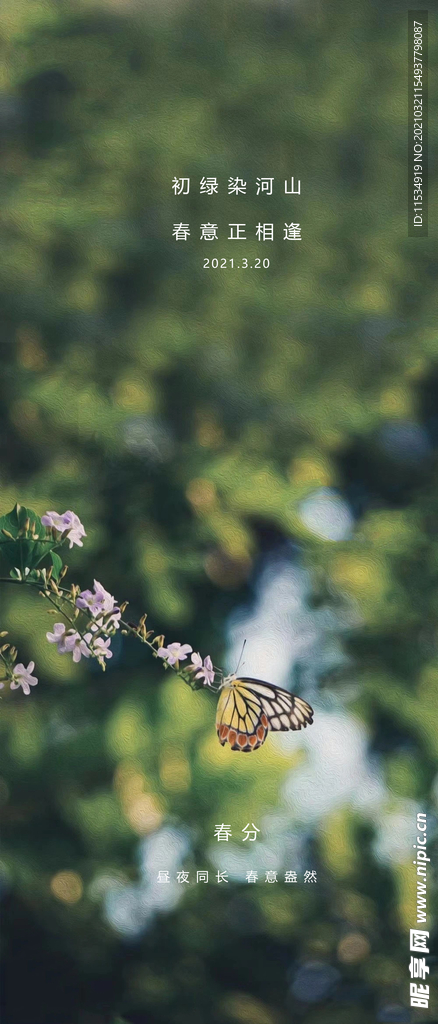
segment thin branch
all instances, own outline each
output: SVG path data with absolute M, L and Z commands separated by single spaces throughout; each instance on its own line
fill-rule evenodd
M 5 583 L 13 584 L 36 588 L 70 624 L 80 636 L 92 656 L 97 656 L 85 639 L 85 634 L 78 628 L 76 620 L 69 615 L 66 610 L 57 603 L 54 597 L 59 596 L 60 601 L 72 603 L 72 590 L 57 585 L 58 595 L 48 589 L 44 579 L 40 581 L 29 580 L 24 577 L 20 579 L 14 579 L 10 577 L 0 577 L 0 584 Z M 157 657 L 157 650 L 149 640 L 141 633 L 140 629 L 133 627 L 127 622 L 120 618 L 119 625 L 124 632 L 135 637 L 148 647 L 156 659 Z M 170 668 L 187 683 L 184 673 L 190 673 L 190 667 L 185 668 L 177 667 L 164 660 L 163 666 Z M 103 636 L 113 636 L 116 632 L 108 634 L 104 623 L 93 635 L 93 639 Z M 88 618 L 90 624 L 97 621 L 89 608 L 80 609 Z

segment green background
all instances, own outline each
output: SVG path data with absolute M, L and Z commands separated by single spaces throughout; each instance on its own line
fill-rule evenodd
M 147 611 L 155 628 L 225 664 L 232 612 L 253 602 L 263 568 L 282 558 L 309 575 L 309 618 L 331 613 L 344 649 L 335 670 L 309 649 L 300 693 L 312 697 L 316 720 L 305 740 L 283 746 L 274 736 L 249 760 L 220 747 L 214 732 L 214 700 L 165 674 L 138 643 L 118 644 L 106 675 L 59 657 L 44 639 L 52 623 L 40 598 L 3 587 L 0 626 L 9 630 L 24 662 L 35 660 L 41 685 L 30 694 L 1 692 L 3 1024 L 289 1024 L 341 1024 L 428 1019 L 409 1010 L 409 928 L 415 927 L 415 876 L 411 858 L 416 810 L 435 812 L 437 788 L 438 627 L 438 382 L 436 190 L 430 187 L 429 238 L 407 238 L 407 15 L 402 3 L 242 2 L 109 4 L 17 0 L 2 8 L 0 67 L 0 287 L 2 307 L 0 389 L 0 514 L 19 501 L 37 511 L 74 509 L 86 526 L 86 545 L 72 554 L 70 578 L 88 587 L 95 577 L 129 606 L 132 619 Z M 176 842 L 187 869 L 209 867 L 214 880 L 213 831 L 224 820 L 237 836 L 249 820 L 268 832 L 269 814 L 280 817 L 302 848 L 303 866 L 318 868 L 318 885 L 216 884 L 192 886 L 161 912 L 149 902 L 155 889 L 142 860 L 154 841 Z M 381 784 L 381 801 L 373 818 L 351 795 L 316 814 L 295 814 L 284 784 L 309 774 L 322 730 L 332 759 L 343 744 L 342 724 L 362 739 Z M 302 512 L 316 499 L 336 498 L 354 519 L 354 528 L 331 540 L 306 526 Z M 237 256 L 270 258 L 269 270 L 203 270 L 203 258 Z M 275 241 L 258 244 L 253 233 L 258 221 L 276 223 Z M 247 222 L 248 242 L 227 242 L 230 221 Z M 199 223 L 219 223 L 219 242 L 199 242 Z M 258 175 L 275 177 L 273 197 L 254 195 Z M 247 196 L 227 196 L 230 175 L 248 180 Z M 201 176 L 218 177 L 218 196 L 199 195 Z M 283 224 L 301 223 L 302 242 L 283 242 Z M 190 196 L 173 196 L 173 176 L 191 177 Z M 301 196 L 284 196 L 283 181 L 293 175 L 301 180 Z M 171 238 L 174 222 L 192 225 L 186 244 Z M 430 65 L 436 60 L 435 26 L 430 27 Z M 385 859 L 382 835 L 397 837 Z M 436 117 L 431 117 L 431 153 L 436 145 Z

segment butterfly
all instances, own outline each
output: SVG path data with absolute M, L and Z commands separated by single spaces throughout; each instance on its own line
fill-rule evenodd
M 223 746 L 228 742 L 233 750 L 249 752 L 263 745 L 269 731 L 300 730 L 313 722 L 313 709 L 304 699 L 270 683 L 247 677 L 228 676 L 221 685 L 216 717 L 216 727 L 219 741 Z

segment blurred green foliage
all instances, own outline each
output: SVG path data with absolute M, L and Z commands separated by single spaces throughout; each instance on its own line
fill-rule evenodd
M 325 5 L 313 0 L 286 6 L 278 0 L 134 5 L 15 0 L 1 22 L 0 289 L 2 298 L 0 436 L 1 514 L 19 501 L 37 511 L 74 509 L 87 528 L 87 545 L 72 557 L 72 577 L 87 587 L 95 576 L 137 615 L 146 609 L 156 627 L 223 662 L 227 614 L 250 596 L 261 553 L 275 536 L 298 542 L 321 601 L 351 601 L 363 624 L 347 638 L 356 687 L 347 709 L 365 722 L 371 750 L 383 765 L 389 793 L 424 810 L 436 772 L 438 692 L 437 623 L 438 569 L 436 239 L 407 239 L 405 7 L 399 2 Z M 52 621 L 33 595 L 1 592 L 1 627 L 10 629 L 23 657 L 37 661 L 41 683 L 31 697 L 5 694 L 1 703 L 4 900 L 5 1024 L 115 1024 L 120 1015 L 132 1024 L 284 1024 L 298 1018 L 309 1024 L 367 1024 L 376 1020 L 408 1020 L 408 929 L 415 924 L 415 877 L 409 861 L 386 867 L 373 855 L 371 827 L 347 805 L 325 818 L 311 848 L 322 881 L 317 888 L 198 886 L 133 944 L 123 942 L 104 920 L 98 880 L 136 883 L 136 843 L 168 821 L 185 823 L 197 836 L 194 862 L 203 868 L 216 821 L 227 820 L 236 830 L 280 804 L 282 782 L 298 758 L 270 740 L 254 759 L 241 760 L 216 743 L 213 700 L 168 677 L 134 644 L 125 646 L 105 677 L 57 656 L 43 638 Z M 203 270 L 203 256 L 235 257 L 233 242 L 199 243 L 199 223 L 218 221 L 222 240 L 237 211 L 240 222 L 300 220 L 303 242 L 239 243 L 247 256 L 270 256 L 270 271 Z M 320 488 L 338 488 L 351 504 L 358 522 L 352 537 L 336 543 L 321 539 L 302 523 L 301 502 Z M 226 196 L 229 176 L 273 175 L 278 183 L 293 174 L 302 180 L 301 197 Z M 315 961 L 336 967 L 338 984 L 318 1001 L 301 1000 L 287 989 L 301 964 Z M 174 197 L 173 176 L 218 176 L 219 195 Z M 190 221 L 192 237 L 183 245 L 172 238 L 173 222 Z M 344 702 L 343 678 L 321 682 L 337 699 Z M 436 221 L 436 188 L 430 187 L 430 225 Z M 431 145 L 436 145 L 437 120 L 431 119 Z

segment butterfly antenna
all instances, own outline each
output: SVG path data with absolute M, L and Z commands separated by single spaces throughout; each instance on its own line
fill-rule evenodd
M 242 648 L 237 666 L 234 674 L 236 676 L 242 662 L 242 659 L 247 640 L 245 639 L 243 642 Z

